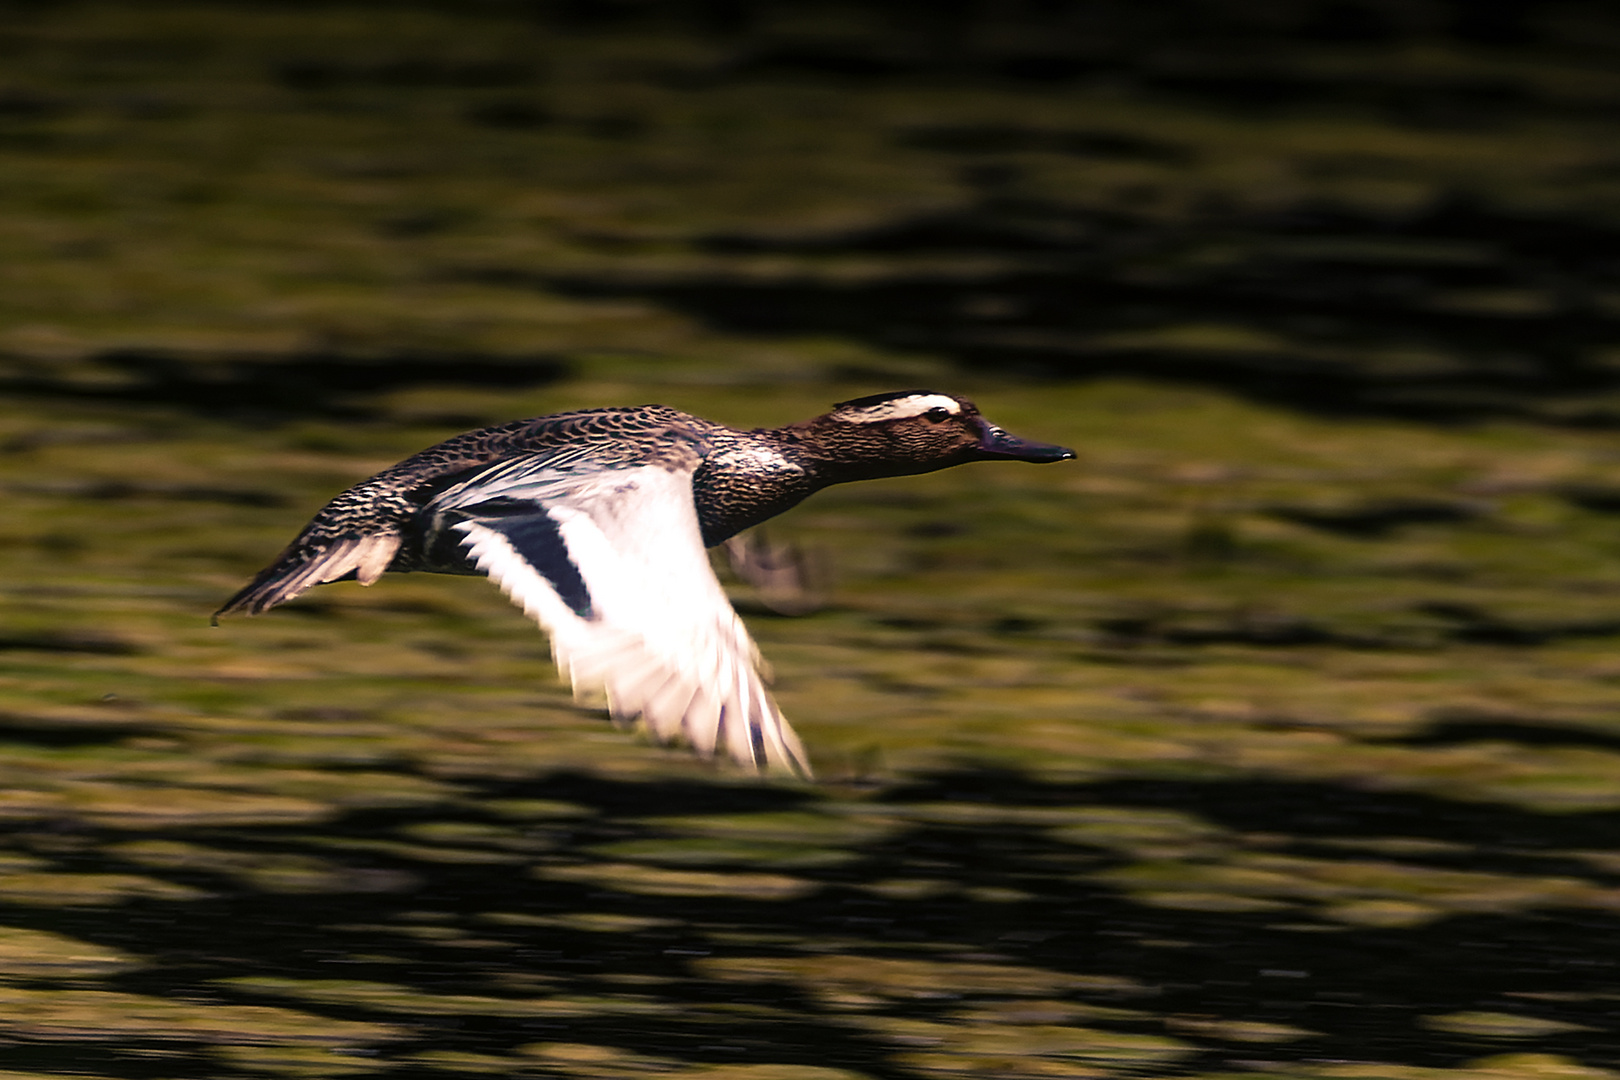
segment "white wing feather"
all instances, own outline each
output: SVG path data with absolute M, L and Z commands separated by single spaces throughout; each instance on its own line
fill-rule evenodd
M 755 770 L 768 765 L 810 775 L 804 748 L 762 684 L 757 649 L 710 569 L 694 507 L 690 470 L 651 465 L 576 473 L 554 462 L 498 467 L 441 494 L 435 505 L 478 517 L 478 503 L 495 498 L 530 500 L 553 521 L 589 592 L 592 606 L 586 616 L 577 613 L 495 525 L 466 520 L 455 525 L 474 563 L 549 634 L 556 663 L 579 695 L 605 689 L 611 714 L 622 723 L 640 717 L 650 733 L 662 743 L 684 738 L 705 757 L 722 748 L 732 759 Z

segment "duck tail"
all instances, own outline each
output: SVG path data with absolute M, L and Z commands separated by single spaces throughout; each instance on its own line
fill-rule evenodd
M 315 538 L 304 536 L 297 540 L 246 586 L 231 597 L 214 613 L 212 620 L 216 626 L 221 616 L 241 612 L 254 616 L 293 598 L 315 585 L 353 578 L 365 586 L 374 583 L 389 566 L 401 545 L 402 539 L 398 534 L 382 534 Z

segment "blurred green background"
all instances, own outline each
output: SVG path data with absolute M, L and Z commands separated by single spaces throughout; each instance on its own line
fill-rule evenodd
M 1620 1068 L 1620 18 L 1602 3 L 1185 0 L 1145 3 L 500 2 L 12 4 L 0 6 L 0 854 L 0 1077 L 529 1076 L 840 1080 L 1141 1076 L 1600 1080 Z M 822 782 L 758 781 L 648 745 L 570 703 L 531 624 L 482 582 L 422 576 L 326 587 L 260 620 L 206 619 L 337 490 L 466 427 L 569 408 L 657 401 L 746 427 L 806 419 L 837 399 L 917 385 L 965 394 L 1014 433 L 1076 447 L 1077 464 L 978 466 L 826 491 L 773 526 L 829 567 L 827 604 L 790 620 L 734 588 Z

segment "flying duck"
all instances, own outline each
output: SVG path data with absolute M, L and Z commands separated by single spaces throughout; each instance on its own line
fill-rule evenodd
M 1018 439 L 984 419 L 972 402 L 949 394 L 919 390 L 874 395 L 836 404 L 826 415 L 780 428 L 740 430 L 659 405 L 591 409 L 527 419 L 469 432 L 427 448 L 333 498 L 273 562 L 215 612 L 259 614 L 323 583 L 353 579 L 369 587 L 386 571 L 486 575 L 548 633 L 557 667 L 581 696 L 605 690 L 611 716 L 623 725 L 638 718 L 658 742 L 684 741 L 706 758 L 720 750 L 748 769 L 781 768 L 808 777 L 811 771 L 802 744 L 764 687 L 757 649 L 711 570 L 704 550 L 786 510 L 830 483 L 918 474 L 979 460 L 1058 461 L 1075 457 L 1070 449 Z

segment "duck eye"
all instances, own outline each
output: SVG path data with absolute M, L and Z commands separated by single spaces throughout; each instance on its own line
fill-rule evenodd
M 937 406 L 925 411 L 924 416 L 932 422 L 937 423 L 943 422 L 951 416 L 949 410 L 941 406 Z

